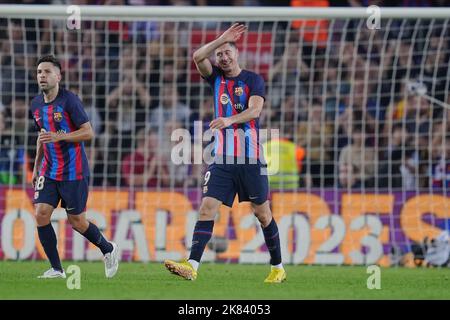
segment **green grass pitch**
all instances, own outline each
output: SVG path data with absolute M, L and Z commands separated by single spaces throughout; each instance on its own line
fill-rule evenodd
M 277 300 L 308 299 L 450 299 L 450 269 L 425 269 L 381 268 L 381 290 L 367 289 L 367 280 L 370 275 L 366 273 L 366 267 L 334 266 L 297 266 L 285 265 L 288 277 L 287 281 L 281 284 L 265 284 L 263 281 L 270 267 L 263 265 L 215 264 L 202 264 L 197 281 L 187 281 L 170 274 L 161 263 L 121 263 L 116 278 L 106 279 L 104 275 L 104 267 L 102 262 L 76 262 L 64 261 L 65 268 L 72 264 L 78 265 L 81 270 L 81 290 L 68 290 L 65 279 L 37 279 L 36 277 L 48 268 L 47 262 L 24 262 L 0 261 L 0 300 L 9 299 L 159 299 L 171 300 L 198 299 L 204 300 L 237 299 Z

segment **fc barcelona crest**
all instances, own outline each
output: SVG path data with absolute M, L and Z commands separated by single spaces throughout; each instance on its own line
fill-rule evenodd
M 61 122 L 62 120 L 62 113 L 60 112 L 54 112 L 53 117 L 54 115 L 54 120 L 57 122 Z
M 234 94 L 237 96 L 241 96 L 243 93 L 243 88 L 241 87 L 235 87 L 234 90 Z

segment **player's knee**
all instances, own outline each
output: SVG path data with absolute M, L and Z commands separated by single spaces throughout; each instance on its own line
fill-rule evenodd
M 256 217 L 263 227 L 267 226 L 270 222 L 272 218 L 272 215 L 270 209 L 265 206 L 254 206 L 253 205 L 254 213 Z
M 210 220 L 215 218 L 215 215 L 217 211 L 217 206 L 211 204 L 207 202 L 205 202 L 200 206 L 199 213 L 199 219 L 202 220 Z
M 36 221 L 38 226 L 44 226 L 49 224 L 52 212 L 52 210 L 46 208 L 40 207 L 39 206 L 36 210 Z
M 266 227 L 270 222 L 272 218 L 272 215 L 269 213 L 256 213 L 255 211 L 255 215 L 263 227 Z
M 80 232 L 84 232 L 87 228 L 88 226 L 88 222 L 82 217 L 84 216 L 72 215 L 68 215 L 68 220 L 72 227 L 74 229 Z
M 35 205 L 35 215 L 37 226 L 44 226 L 49 224 L 50 222 L 51 216 L 53 212 L 54 208 L 54 207 L 48 204 L 44 203 L 39 203 Z

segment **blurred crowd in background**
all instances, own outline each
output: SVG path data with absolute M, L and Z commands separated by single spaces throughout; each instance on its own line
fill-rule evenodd
M 338 19 L 284 22 L 248 22 L 248 32 L 271 34 L 267 71 L 249 54 L 242 54 L 240 62 L 244 68 L 262 72 L 266 82 L 266 100 L 260 120 L 261 128 L 280 128 L 280 138 L 264 145 L 278 144 L 285 153 L 280 159 L 284 177 L 271 178 L 271 186 L 276 189 L 337 187 L 345 189 L 369 189 L 374 188 L 416 190 L 424 188 L 443 189 L 450 187 L 450 110 L 442 106 L 450 104 L 450 31 L 447 20 L 428 20 L 384 19 L 377 30 L 368 29 L 364 19 Z M 63 66 L 63 86 L 79 95 L 91 120 L 96 136 L 86 147 L 91 168 L 91 184 L 95 186 L 116 186 L 172 188 L 195 187 L 201 185 L 205 165 L 174 165 L 170 159 L 172 147 L 177 143 L 169 139 L 174 129 L 185 128 L 194 134 L 194 121 L 201 120 L 206 130 L 213 117 L 213 102 L 210 88 L 197 76 L 192 64 L 192 53 L 200 44 L 192 43 L 193 34 L 214 33 L 218 35 L 230 25 L 224 22 L 82 21 L 81 30 L 67 30 L 64 20 L 0 19 L 0 181 L 3 185 L 29 183 L 35 153 L 36 133 L 28 108 L 31 99 L 39 93 L 36 81 L 36 61 L 42 54 L 56 54 Z M 71 1 L 70 4 L 145 5 L 275 5 L 366 6 L 371 4 L 395 6 L 428 6 L 445 5 L 446 1 L 260 1 L 175 1 Z M 47 1 L 51 4 L 68 4 L 63 1 Z M 38 1 L 22 1 L 31 4 Z

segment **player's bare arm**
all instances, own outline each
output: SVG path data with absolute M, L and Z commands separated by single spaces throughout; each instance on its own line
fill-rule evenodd
M 73 142 L 77 142 L 88 141 L 94 138 L 94 133 L 90 122 L 85 122 L 87 123 L 82 124 L 78 130 L 68 133 L 44 132 L 40 134 L 40 141 L 43 143 L 52 143 L 60 141 Z
M 210 129 L 222 129 L 234 124 L 244 123 L 259 117 L 261 113 L 264 101 L 262 97 L 254 95 L 249 98 L 249 108 L 242 112 L 238 114 L 234 115 L 230 117 L 220 117 L 213 120 L 210 124 Z
M 193 53 L 193 59 L 198 71 L 203 77 L 207 77 L 212 74 L 212 65 L 208 58 L 214 51 L 216 49 L 222 45 L 228 42 L 233 42 L 237 41 L 246 30 L 246 26 L 238 23 L 235 23 L 220 36 L 213 41 L 201 47 Z

